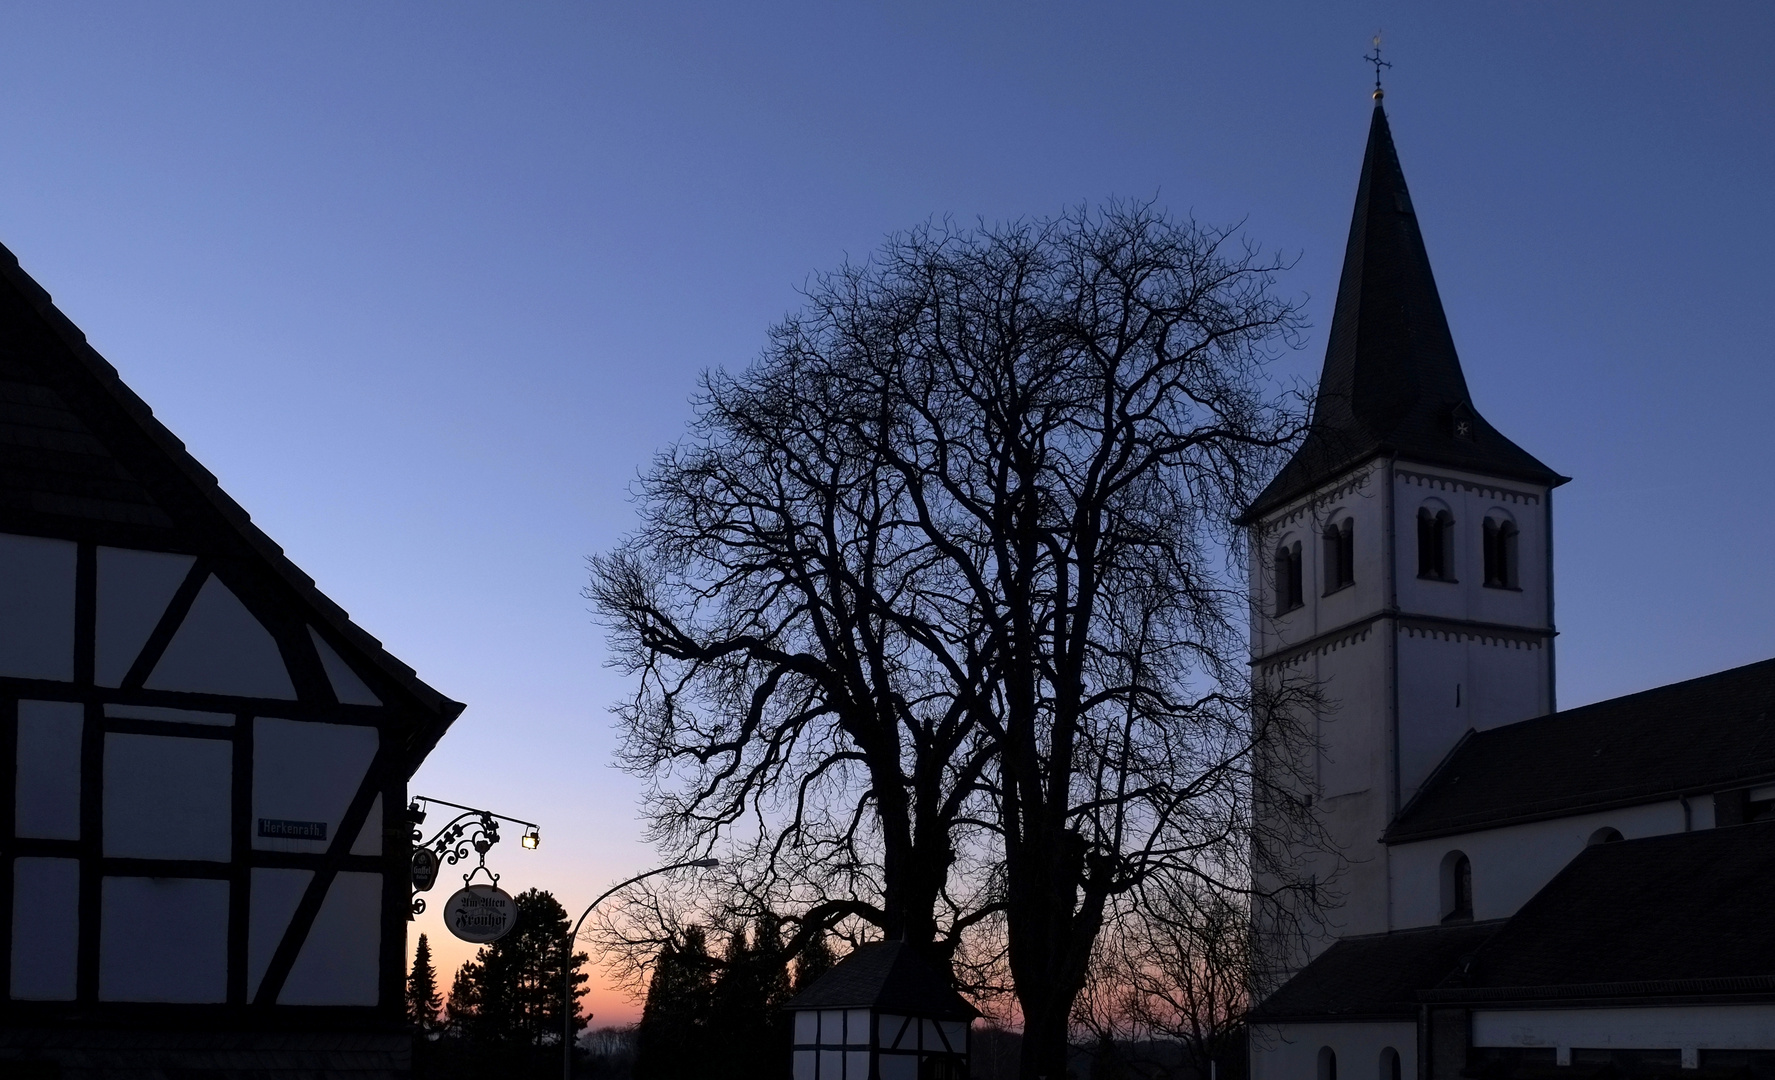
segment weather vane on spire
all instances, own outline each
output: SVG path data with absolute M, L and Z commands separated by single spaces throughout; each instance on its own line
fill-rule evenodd
M 1391 64 L 1381 58 L 1381 50 L 1382 36 L 1379 30 L 1373 38 L 1373 52 L 1363 58 L 1375 66 L 1375 86 L 1372 96 L 1377 102 L 1384 98 L 1384 91 L 1381 84 L 1381 71 L 1382 67 L 1391 68 Z

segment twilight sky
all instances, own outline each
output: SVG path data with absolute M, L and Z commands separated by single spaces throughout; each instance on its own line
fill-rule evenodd
M 749 362 L 806 277 L 933 215 L 1006 219 L 1112 195 L 1151 197 L 1299 256 L 1282 287 L 1306 300 L 1316 331 L 1288 369 L 1317 375 L 1369 116 L 1368 38 L 1386 28 L 1389 114 L 1475 402 L 1497 428 L 1574 481 L 1556 496 L 1560 703 L 1574 705 L 1775 655 L 1775 473 L 1770 469 L 1775 261 L 1775 8 L 1759 4 L 1025 3 L 643 3 L 6 4 L 0 7 L 0 238 L 237 500 L 356 620 L 467 711 L 416 778 L 412 790 L 541 822 L 541 850 L 495 849 L 506 887 L 548 887 L 573 909 L 654 857 L 638 837 L 635 781 L 612 769 L 609 705 L 622 692 L 581 594 L 585 556 L 609 546 L 633 521 L 625 487 L 654 450 L 681 432 L 697 371 Z M 435 921 L 417 925 L 432 936 L 444 979 L 469 952 Z M 633 1017 L 632 1002 L 603 985 L 590 998 L 600 1024 Z

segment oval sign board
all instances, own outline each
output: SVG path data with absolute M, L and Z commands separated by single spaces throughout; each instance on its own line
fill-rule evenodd
M 513 897 L 493 885 L 478 884 L 463 888 L 449 898 L 443 911 L 443 920 L 450 931 L 460 939 L 475 943 L 490 943 L 504 936 L 515 924 L 517 912 Z
M 423 892 L 428 891 L 434 886 L 439 868 L 438 856 L 427 847 L 414 850 L 412 857 L 412 885 L 415 890 Z

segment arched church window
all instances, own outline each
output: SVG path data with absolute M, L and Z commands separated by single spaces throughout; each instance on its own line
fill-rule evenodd
M 1281 544 L 1275 555 L 1275 580 L 1276 614 L 1280 615 L 1303 606 L 1303 571 L 1301 543 L 1297 542 Z
M 1389 1046 L 1382 1049 L 1379 1059 L 1378 1080 L 1401 1080 L 1401 1061 L 1400 1056 L 1395 1048 Z
M 1484 560 L 1484 586 L 1494 588 L 1514 589 L 1519 587 L 1518 574 L 1518 526 L 1509 519 L 1488 515 L 1483 522 L 1482 541 Z
M 1322 1046 L 1318 1052 L 1317 1063 L 1317 1080 L 1337 1080 L 1337 1064 L 1335 1051 L 1328 1046 Z
M 1354 584 L 1353 551 L 1353 520 L 1346 517 L 1327 526 L 1323 537 L 1325 594 L 1330 593 Z
M 1587 846 L 1592 846 L 1619 841 L 1623 839 L 1623 834 L 1615 828 L 1605 826 L 1593 832 L 1587 842 Z
M 1418 510 L 1418 577 L 1431 580 L 1454 581 L 1453 534 L 1454 521 L 1451 513 L 1445 508 L 1427 505 Z
M 1461 851 L 1450 851 L 1444 858 L 1442 864 L 1442 900 L 1443 922 L 1470 921 L 1473 917 L 1473 897 L 1471 864 L 1469 858 Z

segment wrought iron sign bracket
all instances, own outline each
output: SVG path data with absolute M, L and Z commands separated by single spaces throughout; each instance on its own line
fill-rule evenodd
M 434 886 L 440 865 L 454 866 L 475 854 L 476 864 L 462 877 L 466 887 L 477 874 L 486 874 L 495 888 L 500 877 L 486 866 L 486 854 L 500 840 L 499 822 L 503 821 L 525 828 L 519 842 L 524 849 L 533 850 L 540 845 L 539 827 L 534 823 L 481 809 L 418 795 L 409 804 L 408 815 L 411 823 L 413 889 L 411 911 L 414 916 L 425 911 L 427 903 L 419 894 Z M 427 840 L 421 828 L 432 804 L 460 811 Z

